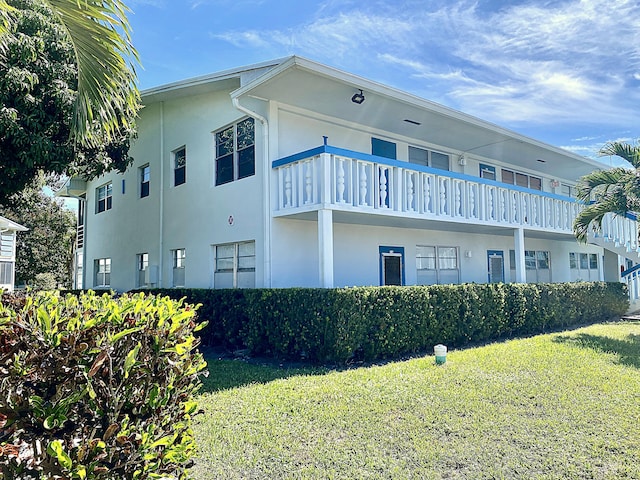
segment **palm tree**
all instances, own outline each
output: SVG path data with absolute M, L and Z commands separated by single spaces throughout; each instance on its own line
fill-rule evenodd
M 600 230 L 604 216 L 608 213 L 619 215 L 624 215 L 629 212 L 640 212 L 640 145 L 632 145 L 622 142 L 609 142 L 599 152 L 599 156 L 618 156 L 627 161 L 634 168 L 616 167 L 607 170 L 595 171 L 584 176 L 580 179 L 577 188 L 577 198 L 587 206 L 576 217 L 573 225 L 574 233 L 579 241 L 585 241 L 591 227 L 595 232 Z
M 139 62 L 138 55 L 130 40 L 130 27 L 126 16 L 127 8 L 121 0 L 40 0 L 51 8 L 57 18 L 66 30 L 75 50 L 78 72 L 78 90 L 72 127 L 72 136 L 75 141 L 87 146 L 92 146 L 99 142 L 97 132 L 102 133 L 102 139 L 112 140 L 121 128 L 130 127 L 136 116 L 139 108 L 139 95 L 136 83 L 135 65 Z M 2 64 L 3 38 L 9 30 L 12 8 L 6 0 L 0 0 L 0 67 Z

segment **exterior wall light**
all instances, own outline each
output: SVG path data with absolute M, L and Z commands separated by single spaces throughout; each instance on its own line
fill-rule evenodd
M 361 104 L 365 101 L 365 97 L 363 94 L 363 93 L 362 89 L 359 89 L 359 93 L 355 93 L 351 98 L 352 103 Z

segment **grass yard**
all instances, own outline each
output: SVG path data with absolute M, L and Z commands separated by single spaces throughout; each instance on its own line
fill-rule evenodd
M 445 365 L 436 367 L 433 356 L 342 371 L 280 368 L 253 365 L 238 361 L 212 360 L 209 365 L 211 374 L 198 401 L 206 413 L 197 417 L 196 434 L 201 450 L 191 475 L 197 479 L 556 479 L 640 479 L 640 322 L 596 324 L 585 328 L 450 352 Z

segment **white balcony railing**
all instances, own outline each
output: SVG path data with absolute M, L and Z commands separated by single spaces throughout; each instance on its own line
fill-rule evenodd
M 278 198 L 275 215 L 284 215 L 321 208 L 444 220 L 471 223 L 526 227 L 572 233 L 573 222 L 581 206 L 572 198 L 527 189 L 498 182 L 340 149 L 327 145 L 276 161 L 272 164 L 276 173 Z

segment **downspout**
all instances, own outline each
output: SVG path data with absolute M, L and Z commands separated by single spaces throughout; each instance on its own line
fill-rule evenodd
M 257 120 L 262 124 L 263 136 L 263 167 L 264 171 L 263 178 L 263 191 L 266 198 L 263 204 L 263 213 L 264 219 L 263 223 L 264 249 L 263 247 L 264 263 L 263 286 L 267 288 L 271 287 L 271 250 L 270 246 L 271 242 L 271 191 L 270 186 L 271 172 L 269 164 L 269 125 L 267 119 L 263 116 L 255 112 L 240 104 L 238 97 L 232 97 L 232 104 L 238 110 Z
M 158 279 L 157 288 L 163 288 L 163 255 L 164 249 L 163 230 L 164 208 L 164 102 L 160 102 L 160 140 L 159 144 L 160 148 L 160 184 L 159 207 L 159 234 Z

